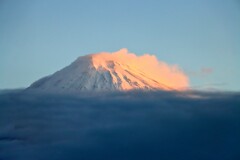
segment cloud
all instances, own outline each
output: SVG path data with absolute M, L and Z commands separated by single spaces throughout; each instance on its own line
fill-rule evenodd
M 211 74 L 213 73 L 213 69 L 211 68 L 201 68 L 201 73 L 206 75 Z
M 70 95 L 58 94 L 60 95 L 34 92 L 19 92 L 3 93 L 0 96 L 0 159 L 16 160 L 31 159 L 41 160 L 78 159 L 87 159 L 89 160 L 100 159 L 110 160 L 115 159 L 178 159 L 182 157 L 186 160 L 199 159 L 207 159 L 235 160 L 239 159 L 240 136 L 240 93 L 228 92 L 166 92 L 162 91 L 154 92 L 141 92 L 139 91 L 127 92 L 96 93 L 84 92 L 78 94 Z
M 126 49 L 121 49 L 121 50 L 111 53 L 107 52 L 103 52 L 96 54 L 93 55 L 93 59 L 94 65 L 97 69 L 99 67 L 97 66 L 102 66 L 106 65 L 102 62 L 111 61 L 115 61 L 120 63 L 125 64 L 131 68 L 142 71 L 145 74 L 149 77 L 160 82 L 165 85 L 175 89 L 180 89 L 185 88 L 189 86 L 189 79 L 187 75 L 180 69 L 178 65 L 170 65 L 165 62 L 161 61 L 158 60 L 155 55 L 146 54 L 139 56 L 133 53 L 131 53 Z
M 189 71 L 187 72 L 189 76 L 200 77 L 202 78 L 210 75 L 214 73 L 214 70 L 211 68 L 207 67 L 203 67 L 203 68 L 198 69 L 200 70 L 194 71 Z

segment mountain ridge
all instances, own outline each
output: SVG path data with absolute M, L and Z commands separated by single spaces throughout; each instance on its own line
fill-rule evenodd
M 62 92 L 67 91 L 111 91 L 120 90 L 120 91 L 141 89 L 142 90 L 177 90 L 178 88 L 167 84 L 163 82 L 156 78 L 155 72 L 152 73 L 151 70 L 144 69 L 151 65 L 148 61 L 146 61 L 147 65 L 142 63 L 143 61 L 139 63 L 140 60 L 144 60 L 146 59 L 140 57 L 140 59 L 135 55 L 130 53 L 125 49 L 113 53 L 103 52 L 79 57 L 72 63 L 68 66 L 60 70 L 49 76 L 47 76 L 33 83 L 29 88 L 32 89 L 37 89 L 51 91 L 58 91 Z M 155 63 L 155 56 L 147 56 Z

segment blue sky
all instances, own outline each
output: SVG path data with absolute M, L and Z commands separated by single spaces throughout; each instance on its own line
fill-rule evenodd
M 50 74 L 64 67 L 73 61 L 79 56 L 102 51 L 116 51 L 122 48 L 128 48 L 129 51 L 140 55 L 144 53 L 156 54 L 157 58 L 170 64 L 178 64 L 190 77 L 191 85 L 195 88 L 213 88 L 240 91 L 240 2 L 236 0 L 125 0 L 118 1 L 116 0 L 67 0 L 63 1 L 57 0 L 0 0 L 0 88 L 10 88 L 27 87 L 34 81 L 42 77 Z

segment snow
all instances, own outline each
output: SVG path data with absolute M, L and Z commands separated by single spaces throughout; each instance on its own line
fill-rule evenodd
M 186 84 L 187 79 L 184 74 L 174 67 L 174 72 L 171 67 L 170 67 L 163 63 L 158 62 L 155 56 L 146 55 L 138 57 L 134 54 L 128 53 L 127 49 L 122 49 L 112 54 L 107 52 L 97 53 L 79 57 L 78 59 L 68 66 L 57 72 L 52 75 L 46 77 L 39 80 L 32 84 L 29 88 L 34 89 L 39 89 L 49 91 L 55 91 L 59 92 L 66 91 L 98 91 L 131 90 L 141 89 L 148 90 L 176 90 L 180 87 L 170 82 L 174 80 L 174 83 L 184 81 L 181 87 L 186 87 L 187 83 Z M 166 71 L 169 72 L 166 75 Z M 157 72 L 155 71 L 157 68 Z

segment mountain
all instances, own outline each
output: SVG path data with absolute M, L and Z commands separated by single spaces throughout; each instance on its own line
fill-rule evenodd
M 178 89 L 178 86 L 166 83 L 166 77 L 164 80 L 164 74 L 162 74 L 163 78 L 159 80 L 159 74 L 161 78 L 161 69 L 158 76 L 156 71 L 152 71 L 151 68 L 155 68 L 160 66 L 153 66 L 152 67 L 153 63 L 159 65 L 159 63 L 154 56 L 145 55 L 140 57 L 130 53 L 126 49 L 122 49 L 122 50 L 112 53 L 103 52 L 95 54 L 92 54 L 80 57 L 68 66 L 57 72 L 49 76 L 43 78 L 33 83 L 29 88 L 32 89 L 38 89 L 48 91 L 56 91 L 60 92 L 69 91 L 98 91 L 131 90 L 137 89 L 152 90 L 173 90 Z M 176 71 L 169 77 L 173 78 L 168 81 L 174 81 L 174 75 L 175 74 L 175 79 L 180 77 L 180 71 L 177 72 L 177 69 L 173 67 L 173 72 Z M 186 81 L 184 75 L 180 81 Z M 151 66 L 149 69 L 148 66 Z

